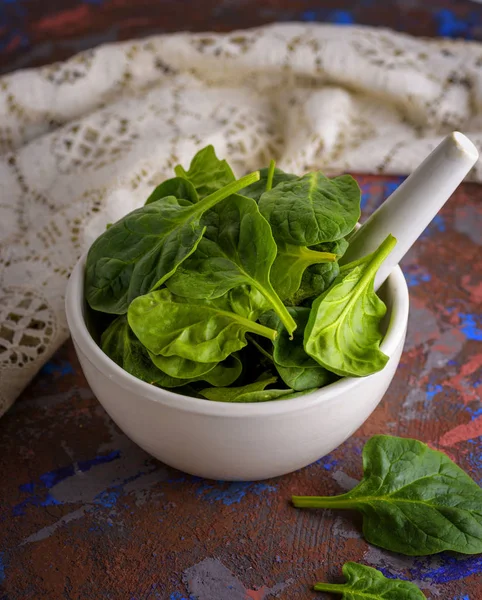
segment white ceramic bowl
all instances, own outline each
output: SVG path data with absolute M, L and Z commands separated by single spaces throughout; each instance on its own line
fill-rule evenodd
M 128 374 L 103 353 L 90 334 L 85 321 L 85 307 L 83 296 L 85 255 L 75 267 L 68 284 L 66 300 L 67 319 L 77 354 L 87 380 L 101 404 L 119 427 L 143 449 L 166 464 L 191 474 L 218 480 L 258 480 L 282 475 L 308 465 L 336 448 L 357 430 L 377 406 L 391 382 L 399 362 L 405 339 L 409 306 L 408 289 L 401 270 L 396 266 L 379 293 L 387 303 L 386 334 L 380 348 L 391 358 L 382 371 L 366 378 L 344 378 L 316 392 L 292 399 L 250 404 L 231 404 L 187 397 L 148 384 Z

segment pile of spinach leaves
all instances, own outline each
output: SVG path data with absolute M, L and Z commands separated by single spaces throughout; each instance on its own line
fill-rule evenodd
M 293 397 L 326 385 L 343 376 L 366 376 L 383 368 L 388 359 L 380 350 L 380 323 L 387 309 L 372 287 L 376 271 L 397 241 L 390 235 L 372 255 L 339 268 L 338 261 L 348 246 L 347 238 L 360 217 L 360 188 L 350 175 L 329 179 L 318 171 L 299 177 L 271 166 L 237 179 L 226 161 L 218 159 L 211 145 L 196 153 L 187 172 L 180 164 L 175 169 L 175 176 L 156 187 L 143 206 L 114 223 L 93 243 L 87 258 L 85 277 L 85 298 L 98 323 L 105 323 L 100 333 L 103 352 L 129 373 L 151 384 L 215 401 L 256 402 Z

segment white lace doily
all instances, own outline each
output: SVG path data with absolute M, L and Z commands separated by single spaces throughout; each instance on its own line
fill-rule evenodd
M 171 175 L 174 164 L 187 163 L 198 148 L 210 143 L 233 164 L 239 174 L 266 164 L 273 156 L 281 167 L 299 172 L 319 167 L 329 172 L 344 171 L 408 174 L 449 130 L 460 129 L 482 148 L 482 46 L 475 43 L 417 39 L 380 29 L 318 25 L 284 24 L 225 34 L 177 34 L 106 46 L 83 53 L 66 62 L 34 70 L 18 72 L 0 79 L 0 415 L 5 411 L 37 371 L 68 336 L 63 307 L 66 278 L 81 253 L 108 223 L 142 203 L 155 183 Z M 482 166 L 479 162 L 471 177 L 482 180 Z

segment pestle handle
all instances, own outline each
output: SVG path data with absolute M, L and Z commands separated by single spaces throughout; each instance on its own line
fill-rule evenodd
M 439 211 L 478 160 L 478 151 L 472 142 L 460 132 L 454 132 L 445 138 L 404 182 L 369 218 L 353 235 L 348 249 L 341 262 L 343 265 L 356 260 L 374 251 L 390 233 L 396 237 L 397 244 L 380 268 L 375 279 L 375 291 L 381 285 Z

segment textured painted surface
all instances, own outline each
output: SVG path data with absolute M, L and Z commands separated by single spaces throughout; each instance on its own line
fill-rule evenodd
M 417 35 L 435 35 L 482 40 L 482 5 L 470 0 L 366 0 L 201 0 L 86 0 L 0 0 L 0 71 L 43 64 L 66 58 L 79 51 L 102 43 L 165 32 L 186 30 L 195 31 L 220 31 L 257 26 L 275 21 L 321 21 L 348 25 L 354 23 L 387 26 Z
M 297 473 L 271 481 L 251 483 L 229 483 L 206 481 L 180 473 L 147 456 L 117 429 L 88 389 L 70 342 L 57 353 L 0 423 L 0 600 L 49 599 L 114 600 L 262 600 L 272 598 L 295 600 L 315 598 L 309 587 L 316 580 L 339 581 L 341 565 L 347 560 L 358 560 L 382 569 L 386 576 L 405 577 L 417 582 L 432 600 L 481 600 L 482 557 L 443 555 L 418 559 L 403 557 L 371 547 L 360 537 L 360 518 L 350 513 L 295 511 L 287 501 L 292 494 L 337 494 L 351 488 L 361 476 L 361 450 L 366 439 L 377 432 L 416 437 L 448 453 L 482 485 L 482 361 L 481 276 L 482 188 L 467 184 L 461 188 L 405 259 L 403 267 L 411 292 L 410 330 L 399 370 L 381 405 L 359 431 L 336 451 Z M 467 0 L 367 0 L 361 1 L 255 0 L 136 0 L 0 0 L 0 69 L 4 71 L 50 62 L 103 42 L 166 31 L 187 30 L 225 30 L 287 20 L 380 24 L 417 34 L 482 39 L 482 6 Z M 403 180 L 361 177 L 364 210 L 367 215 Z
M 198 600 L 298 600 L 314 598 L 309 586 L 317 580 L 339 581 L 341 565 L 347 560 L 358 560 L 382 569 L 387 576 L 405 577 L 417 582 L 432 600 L 481 600 L 482 556 L 443 555 L 423 558 L 407 558 L 369 546 L 360 536 L 360 518 L 348 513 L 297 511 L 288 504 L 291 494 L 336 494 L 351 488 L 361 476 L 361 450 L 366 439 L 377 432 L 416 437 L 446 451 L 482 485 L 482 406 L 480 398 L 482 375 L 482 350 L 480 220 L 482 213 L 482 187 L 464 184 L 405 259 L 403 266 L 411 291 L 410 330 L 399 370 L 381 405 L 358 432 L 341 447 L 309 467 L 291 475 L 265 482 L 231 483 L 207 481 L 180 473 L 147 456 L 117 429 L 91 393 L 80 370 L 72 345 L 68 342 L 46 366 L 16 405 L 0 422 L 0 472 L 3 478 L 0 499 L 0 587 L 2 600 L 37 599 Z M 403 179 L 360 177 L 365 215 L 370 213 Z

